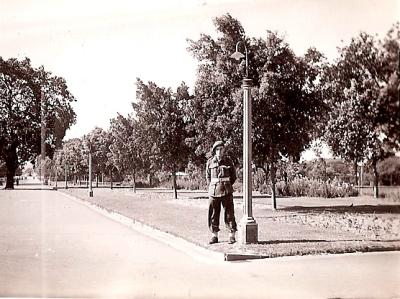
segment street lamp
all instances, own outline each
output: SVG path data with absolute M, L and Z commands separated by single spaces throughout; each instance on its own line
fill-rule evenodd
M 57 190 L 58 186 L 57 187 L 58 181 L 58 168 L 56 163 L 55 168 L 55 190 Z
M 92 149 L 91 150 L 91 145 L 89 142 L 89 158 L 88 156 L 89 162 L 89 197 L 93 197 L 92 182 L 92 157 L 91 153 Z
M 65 189 L 68 189 L 68 182 L 67 178 L 68 180 L 67 173 L 68 173 L 67 170 L 67 164 L 65 160 L 64 165 L 65 179 Z
M 245 58 L 246 66 L 246 75 L 243 81 L 243 144 L 243 205 L 244 203 L 243 217 L 239 224 L 238 242 L 242 244 L 257 243 L 258 241 L 258 225 L 252 215 L 252 136 L 252 129 L 251 125 L 252 115 L 252 109 L 251 90 L 252 80 L 248 78 L 248 53 L 247 48 L 244 42 L 243 43 L 245 51 L 245 55 L 239 51 L 239 46 L 242 41 L 236 43 L 236 51 L 230 57 L 239 61 L 240 59 Z

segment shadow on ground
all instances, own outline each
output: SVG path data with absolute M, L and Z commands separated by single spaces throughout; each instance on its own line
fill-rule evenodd
M 281 208 L 278 210 L 285 211 L 303 213 L 321 213 L 325 212 L 338 213 L 350 213 L 371 214 L 375 213 L 382 214 L 388 213 L 395 214 L 400 214 L 400 205 L 349 205 L 341 206 L 323 206 L 311 207 L 297 206 Z
M 336 240 L 338 239 L 333 240 L 315 239 L 316 240 L 306 239 L 299 239 L 297 240 L 278 240 L 260 241 L 256 244 L 264 245 L 281 244 L 303 243 L 325 243 L 346 242 L 358 242 L 365 241 L 365 239 L 351 240 Z M 396 242 L 400 241 L 400 240 L 375 240 L 375 239 L 372 241 L 377 242 L 381 242 L 385 243 L 392 242 Z

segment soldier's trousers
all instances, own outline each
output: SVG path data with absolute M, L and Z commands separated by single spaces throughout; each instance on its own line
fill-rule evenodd
M 221 197 L 216 197 L 210 196 L 209 199 L 208 225 L 211 232 L 217 232 L 220 230 L 219 227 L 220 218 L 221 206 L 222 205 L 224 209 L 224 221 L 227 228 L 230 232 L 237 232 L 237 226 L 234 214 L 234 208 L 233 195 L 229 194 Z

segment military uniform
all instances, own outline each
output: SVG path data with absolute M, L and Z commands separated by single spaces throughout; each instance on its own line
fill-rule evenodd
M 214 156 L 206 162 L 206 177 L 208 185 L 209 200 L 208 224 L 212 233 L 216 233 L 220 230 L 219 226 L 221 203 L 225 210 L 224 219 L 226 227 L 234 234 L 237 230 L 237 226 L 234 214 L 233 192 L 233 188 L 232 186 L 236 180 L 236 170 L 234 164 L 229 158 L 224 156 L 219 160 L 217 156 Z M 217 142 L 213 148 L 213 152 L 217 144 Z

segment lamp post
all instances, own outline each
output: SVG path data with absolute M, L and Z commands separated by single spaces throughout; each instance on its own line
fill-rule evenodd
M 58 168 L 56 164 L 55 166 L 55 190 L 57 190 L 58 186 L 57 187 L 58 181 Z
M 65 161 L 64 165 L 65 179 L 65 189 L 68 189 L 67 173 L 67 164 Z
M 91 144 L 89 144 L 89 158 L 88 156 L 89 162 L 89 197 L 93 197 L 92 182 L 92 161 L 91 148 Z
M 238 242 L 242 244 L 257 243 L 258 241 L 258 225 L 253 217 L 252 208 L 252 129 L 251 123 L 252 119 L 252 107 L 251 92 L 252 80 L 248 78 L 248 53 L 247 48 L 244 42 L 243 43 L 245 51 L 245 55 L 238 51 L 241 40 L 236 45 L 236 51 L 230 57 L 239 61 L 240 59 L 245 58 L 246 68 L 246 75 L 243 81 L 242 89 L 243 87 L 243 206 L 244 204 L 243 217 L 239 224 Z

